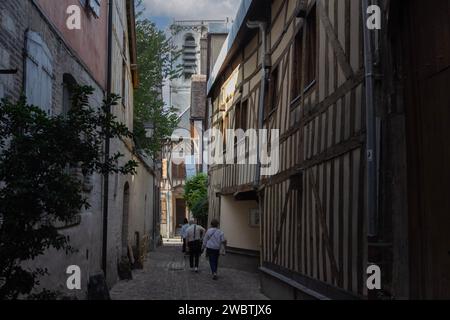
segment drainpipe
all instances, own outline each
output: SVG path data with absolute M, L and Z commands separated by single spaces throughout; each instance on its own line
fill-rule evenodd
M 104 180 L 103 207 L 103 235 L 102 258 L 102 267 L 106 280 L 107 268 L 108 232 L 108 220 L 109 181 L 109 173 L 104 173 Z M 108 11 L 108 41 L 107 74 L 107 96 L 110 96 L 112 92 L 112 35 L 113 13 L 113 0 L 109 0 Z M 107 162 L 109 157 L 110 151 L 110 139 L 107 131 L 107 136 L 105 140 L 105 163 Z M 107 114 L 111 113 L 111 108 L 112 107 L 108 106 L 106 112 Z
M 365 87 L 366 109 L 366 138 L 367 166 L 366 170 L 367 178 L 367 206 L 368 236 L 369 238 L 377 236 L 377 212 L 378 208 L 377 193 L 377 161 L 376 138 L 376 117 L 374 99 L 374 60 L 371 39 L 371 30 L 368 29 L 364 22 L 368 20 L 367 8 L 371 5 L 369 0 L 362 0 L 362 12 L 364 27 L 364 53 L 365 75 Z
M 258 132 L 257 139 L 257 164 L 255 173 L 255 177 L 254 186 L 257 190 L 260 184 L 261 165 L 260 152 L 261 148 L 259 136 L 260 131 L 263 127 L 264 107 L 265 96 L 267 75 L 267 65 L 266 61 L 267 57 L 266 35 L 267 23 L 260 21 L 247 21 L 247 27 L 251 29 L 259 28 L 261 34 L 262 42 L 262 48 L 261 75 L 261 85 L 259 101 L 258 116 L 258 123 L 257 128 Z
M 257 191 L 258 197 L 258 201 L 260 228 L 260 246 L 262 251 L 262 238 L 263 236 L 262 231 L 263 229 L 261 225 L 263 221 L 262 218 L 263 204 L 262 206 L 263 199 L 259 190 L 260 186 L 261 177 L 261 158 L 260 156 L 261 152 L 260 137 L 260 133 L 263 127 L 264 107 L 265 96 L 267 76 L 268 73 L 266 60 L 267 58 L 267 46 L 266 41 L 267 27 L 267 23 L 262 21 L 248 21 L 246 26 L 250 29 L 255 29 L 259 28 L 262 40 L 262 50 L 261 73 L 261 84 L 259 102 L 258 114 L 257 137 L 257 163 L 255 173 L 254 187 Z M 263 255 L 260 251 L 260 266 L 263 267 Z

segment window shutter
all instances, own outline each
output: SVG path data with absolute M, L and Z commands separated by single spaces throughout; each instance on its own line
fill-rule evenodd
M 53 71 L 51 54 L 48 48 L 38 33 L 30 31 L 27 34 L 27 47 L 26 70 L 26 94 L 28 103 L 39 107 L 50 115 L 52 108 L 52 87 Z
M 90 6 L 92 10 L 96 17 L 100 17 L 101 9 L 101 0 L 89 0 Z
M 163 159 L 162 162 L 162 179 L 167 179 L 168 176 L 167 171 L 168 167 L 167 166 L 168 162 L 167 159 Z
M 101 0 L 79 0 L 82 6 L 92 11 L 93 14 L 98 18 L 100 17 L 101 11 Z

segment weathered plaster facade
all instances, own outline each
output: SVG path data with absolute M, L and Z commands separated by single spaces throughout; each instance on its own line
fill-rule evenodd
M 41 49 L 51 68 L 49 76 L 51 87 L 47 90 L 51 99 L 51 106 L 42 106 L 47 109 L 52 116 L 62 113 L 66 103 L 64 82 L 69 78 L 78 84 L 91 86 L 95 89 L 90 101 L 93 106 L 100 106 L 106 94 L 107 56 L 107 21 L 108 14 L 107 1 L 101 1 L 100 16 L 96 17 L 86 9 L 82 8 L 82 30 L 68 31 L 65 26 L 66 9 L 69 4 L 81 5 L 79 1 L 15 0 L 0 1 L 0 70 L 16 70 L 13 74 L 0 74 L 0 98 L 7 97 L 13 100 L 17 100 L 22 92 L 29 92 L 27 85 L 35 84 L 36 80 L 30 82 L 27 77 L 34 76 L 25 72 L 27 61 L 23 54 L 31 38 L 38 41 L 33 44 Z M 107 283 L 110 288 L 118 279 L 118 263 L 121 257 L 128 254 L 123 248 L 123 243 L 129 243 L 136 261 L 142 260 L 144 254 L 158 242 L 159 231 L 159 179 L 153 162 L 147 156 L 136 151 L 132 141 L 111 141 L 111 154 L 119 152 L 125 156 L 120 160 L 123 164 L 132 158 L 139 163 L 136 176 L 111 175 L 109 186 L 109 198 Z M 81 212 L 79 222 L 59 230 L 61 233 L 70 237 L 70 244 L 79 251 L 69 255 L 52 249 L 42 256 L 27 264 L 31 267 L 46 267 L 50 275 L 41 279 L 41 288 L 59 291 L 67 295 L 82 299 L 87 297 L 90 277 L 102 274 L 103 213 L 104 180 L 102 175 L 95 174 L 85 179 L 86 191 L 91 207 L 87 210 Z M 128 0 L 114 0 L 112 92 L 125 97 L 113 111 L 117 118 L 128 126 L 129 130 L 133 131 L 133 91 L 137 84 L 134 34 L 134 1 Z M 81 280 L 82 290 L 69 291 L 66 287 L 67 274 L 66 270 L 69 265 L 78 265 L 82 272 Z M 124 221 L 124 199 L 126 186 L 128 186 L 128 212 Z M 43 93 L 31 91 L 38 98 Z
M 94 78 L 76 53 L 60 35 L 55 27 L 38 5 L 32 1 L 19 1 L 7 0 L 0 3 L 0 35 L 1 69 L 17 69 L 16 74 L 6 75 L 0 75 L 0 91 L 4 96 L 15 100 L 20 96 L 21 92 L 26 91 L 24 80 L 24 64 L 23 53 L 26 46 L 26 34 L 28 30 L 36 33 L 47 46 L 51 56 L 53 69 L 51 90 L 52 94 L 52 100 L 50 109 L 52 114 L 58 114 L 62 112 L 63 104 L 63 75 L 70 74 L 78 84 L 91 85 L 94 89 L 94 93 L 91 98 L 91 104 L 100 106 L 104 95 L 103 88 Z M 102 177 L 96 174 L 86 181 L 87 187 L 90 191 L 88 197 L 91 208 L 80 213 L 80 223 L 60 230 L 62 234 L 70 237 L 71 245 L 79 251 L 70 255 L 50 249 L 45 255 L 28 264 L 33 267 L 44 267 L 48 269 L 49 275 L 40 280 L 42 287 L 60 291 L 69 295 L 84 298 L 87 294 L 88 283 L 90 276 L 101 272 L 101 240 L 102 230 L 101 226 L 102 212 Z M 71 265 L 78 265 L 82 272 L 82 291 L 68 291 L 66 287 L 66 268 Z M 99 69 L 99 75 L 105 73 L 106 64 L 103 64 L 103 70 Z

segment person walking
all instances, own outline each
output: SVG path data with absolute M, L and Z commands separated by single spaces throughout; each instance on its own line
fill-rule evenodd
M 195 266 L 195 272 L 198 273 L 199 259 L 202 249 L 202 240 L 205 233 L 205 229 L 201 226 L 196 224 L 194 220 L 189 220 L 189 226 L 186 231 L 186 238 L 188 245 L 189 251 L 190 267 L 193 271 Z
M 211 271 L 213 275 L 213 281 L 218 279 L 217 273 L 218 267 L 219 257 L 222 251 L 224 254 L 224 249 L 226 245 L 227 241 L 225 238 L 224 233 L 219 228 L 219 222 L 216 218 L 211 221 L 211 226 L 206 233 L 203 242 L 203 248 L 206 248 L 206 255 L 208 256 L 210 265 Z
M 183 253 L 186 254 L 187 244 L 186 238 L 187 234 L 186 232 L 189 226 L 188 220 L 189 219 L 185 218 L 183 224 L 181 228 L 181 235 L 183 243 L 182 250 Z

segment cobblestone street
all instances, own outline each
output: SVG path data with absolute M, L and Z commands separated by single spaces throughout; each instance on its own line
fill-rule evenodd
M 222 268 L 219 261 L 219 281 L 212 280 L 208 262 L 203 254 L 200 260 L 199 274 L 190 271 L 189 264 L 189 257 L 183 257 L 180 245 L 166 244 L 150 253 L 143 270 L 133 270 L 133 280 L 120 282 L 113 287 L 110 293 L 113 300 L 261 300 L 268 299 L 260 291 L 259 279 L 258 274 L 234 269 L 226 266 Z M 227 257 L 221 257 L 223 263 Z

